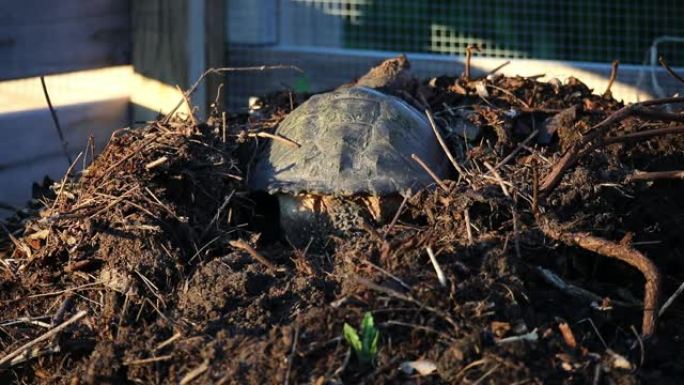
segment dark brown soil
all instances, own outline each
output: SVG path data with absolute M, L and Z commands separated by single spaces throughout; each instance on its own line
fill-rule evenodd
M 278 236 L 273 202 L 244 188 L 255 153 L 263 141 L 249 134 L 272 131 L 293 106 L 287 93 L 269 96 L 260 116 L 234 115 L 225 129 L 217 116 L 197 126 L 179 117 L 116 133 L 104 151 L 86 168 L 40 190 L 31 205 L 6 223 L 0 239 L 0 345 L 4 357 L 85 309 L 87 315 L 0 365 L 0 384 L 379 384 L 390 383 L 413 384 L 679 384 L 684 376 L 684 298 L 678 297 L 657 320 L 653 334 L 643 320 L 653 306 L 644 290 L 647 274 L 619 259 L 632 251 L 653 262 L 659 275 L 656 310 L 684 283 L 684 256 L 681 233 L 684 223 L 684 184 L 681 179 L 629 180 L 633 172 L 684 170 L 684 139 L 676 122 L 683 120 L 676 103 L 649 106 L 603 128 L 595 125 L 625 106 L 608 96 L 598 96 L 575 78 L 563 84 L 495 76 L 473 81 L 449 76 L 403 83 L 403 95 L 414 105 L 428 104 L 441 125 L 448 125 L 459 106 L 472 110 L 468 118 L 481 128 L 476 140 L 468 142 L 454 133 L 445 137 L 464 174 L 445 181 L 449 191 L 431 187 L 407 199 L 396 223 L 362 226 L 359 232 L 329 239 L 327 246 L 298 251 Z M 366 312 L 371 312 L 380 332 L 379 352 L 372 365 L 359 363 L 341 334 L 344 322 L 357 326 Z M 402 363 L 421 359 L 435 363 L 436 371 L 424 376 L 399 370 Z M 548 174 L 573 150 L 578 158 L 564 169 L 559 183 L 544 189 Z M 675 132 L 627 141 L 624 135 L 665 128 Z M 426 249 L 433 249 L 447 283 L 441 286 Z M 596 251 L 571 234 L 595 237 L 605 244 Z M 477 95 L 476 83 L 486 85 L 487 95 Z M 257 251 L 236 246 L 238 238 Z M 618 258 L 606 258 L 615 249 Z

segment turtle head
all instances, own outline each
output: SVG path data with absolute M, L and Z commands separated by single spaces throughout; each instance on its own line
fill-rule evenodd
M 305 247 L 310 244 L 318 247 L 324 247 L 330 235 L 343 238 L 361 231 L 365 225 L 374 224 L 378 225 L 390 222 L 401 205 L 402 197 L 394 195 L 381 197 L 362 195 L 350 197 L 343 197 L 307 194 L 294 195 L 281 193 L 277 195 L 279 204 L 280 224 L 283 236 L 296 247 Z

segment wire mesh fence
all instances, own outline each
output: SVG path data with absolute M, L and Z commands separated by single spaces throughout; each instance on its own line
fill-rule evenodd
M 369 63 L 365 55 L 380 55 L 389 51 L 430 55 L 429 64 L 435 71 L 454 70 L 452 55 L 465 55 L 467 46 L 476 45 L 480 50 L 476 56 L 500 59 L 542 59 L 566 62 L 601 63 L 606 66 L 594 71 L 606 77 L 615 58 L 623 64 L 658 66 L 657 56 L 662 54 L 672 66 L 684 66 L 684 0 L 666 0 L 599 1 L 591 0 L 345 0 L 227 0 L 229 60 L 232 65 L 295 64 L 309 67 L 308 75 L 290 81 L 277 75 L 264 81 L 264 74 L 233 79 L 229 95 L 229 104 L 234 107 L 238 104 L 244 106 L 247 96 L 265 94 L 264 82 L 298 91 L 316 90 L 306 86 L 312 82 L 329 87 L 334 83 L 325 80 L 350 81 L 350 73 L 360 75 Z M 623 71 L 621 79 L 640 89 L 646 82 L 660 97 L 671 92 L 673 87 L 659 86 L 657 76 L 647 76 L 644 67 L 629 74 Z M 563 76 L 576 75 L 563 72 Z M 657 46 L 657 51 L 648 49 Z
M 484 57 L 526 58 L 602 62 L 609 62 L 616 58 L 625 63 L 641 63 L 648 48 L 655 38 L 665 35 L 684 36 L 684 3 L 680 0 L 642 0 L 622 1 L 568 0 L 462 0 L 456 1 L 406 0 L 379 1 L 375 0 L 284 0 L 280 2 L 280 11 L 291 7 L 308 7 L 317 11 L 322 18 L 336 17 L 341 19 L 342 47 L 366 49 L 447 54 L 464 54 L 467 45 L 478 44 Z M 664 55 L 674 62 L 684 61 L 684 51 L 674 43 L 662 46 Z M 321 29 L 308 31 L 314 35 L 331 33 Z M 295 23 L 290 28 L 302 28 Z M 324 45 L 313 41 L 313 45 Z

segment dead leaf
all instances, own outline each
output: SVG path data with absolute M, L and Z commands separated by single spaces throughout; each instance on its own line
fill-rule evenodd
M 431 374 L 436 371 L 437 367 L 433 361 L 420 359 L 415 361 L 406 361 L 401 363 L 399 367 L 400 370 L 407 374 L 412 374 L 413 372 L 417 372 L 422 376 L 426 376 Z

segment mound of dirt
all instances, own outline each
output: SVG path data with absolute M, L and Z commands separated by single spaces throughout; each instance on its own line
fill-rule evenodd
M 392 222 L 365 225 L 360 232 L 331 236 L 322 248 L 294 249 L 277 231 L 277 209 L 269 197 L 246 190 L 255 154 L 286 114 L 307 96 L 281 93 L 266 97 L 259 114 L 230 116 L 226 127 L 217 113 L 199 125 L 193 117 L 176 117 L 115 133 L 106 148 L 81 171 L 70 170 L 62 181 L 45 185 L 30 206 L 5 224 L 0 242 L 0 383 L 69 384 L 317 384 L 368 383 L 436 384 L 440 383 L 675 384 L 684 376 L 684 350 L 681 339 L 684 305 L 675 292 L 684 279 L 681 231 L 684 220 L 684 145 L 681 106 L 684 98 L 669 98 L 626 106 L 609 96 L 595 94 L 578 80 L 541 82 L 536 79 L 492 74 L 478 79 L 446 76 L 419 81 L 403 78 L 388 91 L 433 114 L 454 161 L 454 177 L 406 198 Z M 359 359 L 342 333 L 345 322 L 356 328 L 369 311 L 379 332 L 378 346 L 369 363 Z M 395 67 L 385 63 L 368 74 Z M 464 132 L 463 117 L 473 125 Z

